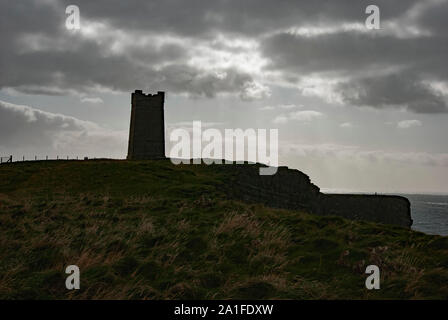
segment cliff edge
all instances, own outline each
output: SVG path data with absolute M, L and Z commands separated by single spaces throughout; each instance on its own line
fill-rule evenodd
M 262 203 L 267 206 L 277 208 L 300 210 L 320 215 L 333 215 L 354 220 L 363 220 L 411 228 L 412 223 L 409 200 L 405 197 L 388 195 L 337 194 L 327 194 L 321 193 L 319 187 L 313 184 L 308 176 L 300 171 L 286 167 L 279 167 L 275 175 L 259 176 L 259 164 L 237 164 L 232 166 L 224 166 L 232 177 L 232 186 L 228 193 L 231 197 L 245 202 Z

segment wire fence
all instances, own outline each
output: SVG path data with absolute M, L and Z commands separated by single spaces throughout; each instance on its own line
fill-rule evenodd
M 83 157 L 81 158 L 77 156 L 78 157 L 72 157 L 66 156 L 60 157 L 62 156 L 57 156 L 54 158 L 48 156 L 40 157 L 36 156 L 32 157 L 26 157 L 24 156 L 16 158 L 11 155 L 4 157 L 0 156 L 0 164 L 12 163 L 15 162 L 36 161 L 41 161 L 62 160 L 89 160 L 89 158 L 87 157 Z
M 11 156 L 5 157 L 0 157 L 0 164 L 3 163 L 11 163 L 12 161 L 12 154 Z

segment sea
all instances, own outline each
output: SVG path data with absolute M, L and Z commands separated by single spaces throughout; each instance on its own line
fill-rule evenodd
M 411 215 L 413 222 L 412 229 L 418 231 L 428 234 L 448 236 L 448 195 L 411 194 L 401 194 L 401 196 L 408 198 L 411 204 Z

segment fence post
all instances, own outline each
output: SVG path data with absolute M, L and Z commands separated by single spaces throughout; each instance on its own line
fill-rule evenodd
M 25 157 L 23 155 L 22 161 L 24 162 L 25 161 Z
M 35 156 L 35 161 L 37 161 L 37 156 Z

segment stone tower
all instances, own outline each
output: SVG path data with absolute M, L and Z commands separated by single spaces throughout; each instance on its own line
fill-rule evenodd
M 164 105 L 165 93 L 160 91 L 156 94 L 145 94 L 140 90 L 135 90 L 131 98 L 132 103 L 128 153 L 127 160 L 159 159 L 165 158 L 165 140 L 164 117 Z

